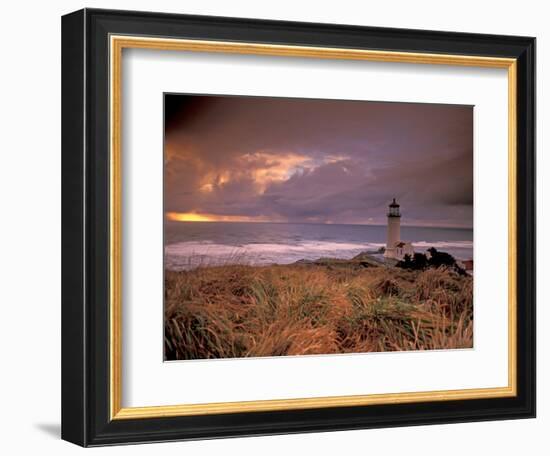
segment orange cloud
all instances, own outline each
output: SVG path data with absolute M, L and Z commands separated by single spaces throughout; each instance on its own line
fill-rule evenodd
M 263 193 L 270 184 L 276 182 L 282 182 L 288 179 L 299 169 L 310 169 L 316 166 L 313 162 L 310 157 L 292 152 L 282 153 L 275 153 L 260 151 L 244 154 L 237 157 L 237 163 L 234 169 L 229 169 L 208 171 L 204 170 L 204 163 L 197 157 L 193 157 L 194 162 L 193 165 L 204 172 L 199 188 L 202 193 L 209 193 L 222 187 L 226 184 L 244 177 L 249 177 L 253 180 L 257 193 Z M 186 159 L 190 159 L 190 156 L 182 155 Z
M 252 171 L 252 175 L 254 180 L 262 193 L 272 182 L 281 182 L 288 179 L 300 168 L 308 168 L 311 161 L 310 157 L 292 152 L 286 153 L 272 153 L 260 151 L 254 153 L 241 156 L 241 160 L 247 163 L 257 164 L 257 168 Z

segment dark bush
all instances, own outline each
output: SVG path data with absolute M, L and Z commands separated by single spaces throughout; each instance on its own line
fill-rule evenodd
M 408 253 L 404 256 L 403 260 L 399 261 L 396 266 L 401 268 L 413 270 L 421 270 L 425 269 L 428 265 L 428 260 L 425 254 L 419 253 L 414 253 L 414 255 L 412 258 Z
M 398 267 L 405 269 L 413 269 L 413 263 L 410 255 L 408 254 L 406 254 L 403 259 L 399 261 L 396 265 Z
M 425 254 L 421 253 L 414 253 L 413 260 L 414 269 L 417 270 L 421 270 L 425 269 L 428 265 L 428 260 Z
M 437 268 L 441 266 L 456 266 L 456 261 L 453 256 L 445 252 L 440 252 L 436 250 L 433 246 L 427 250 L 430 254 L 428 261 L 429 266 Z

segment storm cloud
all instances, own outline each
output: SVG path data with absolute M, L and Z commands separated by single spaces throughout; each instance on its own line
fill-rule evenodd
M 165 212 L 172 214 L 204 214 L 204 219 L 328 223 L 384 224 L 388 204 L 395 196 L 402 206 L 403 224 L 471 227 L 473 214 L 473 108 L 469 106 L 255 97 L 209 96 L 166 94 L 165 99 Z

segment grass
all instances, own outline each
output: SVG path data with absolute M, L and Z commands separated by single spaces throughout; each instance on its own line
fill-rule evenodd
M 412 271 L 386 267 L 367 267 L 347 262 L 326 264 L 257 266 L 235 265 L 204 267 L 182 272 L 165 271 L 165 359 L 170 360 L 348 353 L 465 348 L 473 347 L 473 280 L 471 276 L 464 277 L 444 268 Z

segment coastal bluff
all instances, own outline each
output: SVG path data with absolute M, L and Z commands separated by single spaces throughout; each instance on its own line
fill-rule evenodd
M 398 260 L 390 258 L 382 258 L 378 252 L 366 251 L 367 252 L 362 252 L 350 259 L 343 259 L 327 257 L 312 260 L 302 259 L 295 262 L 294 265 L 314 265 L 329 267 L 344 267 L 359 268 L 396 267 Z

